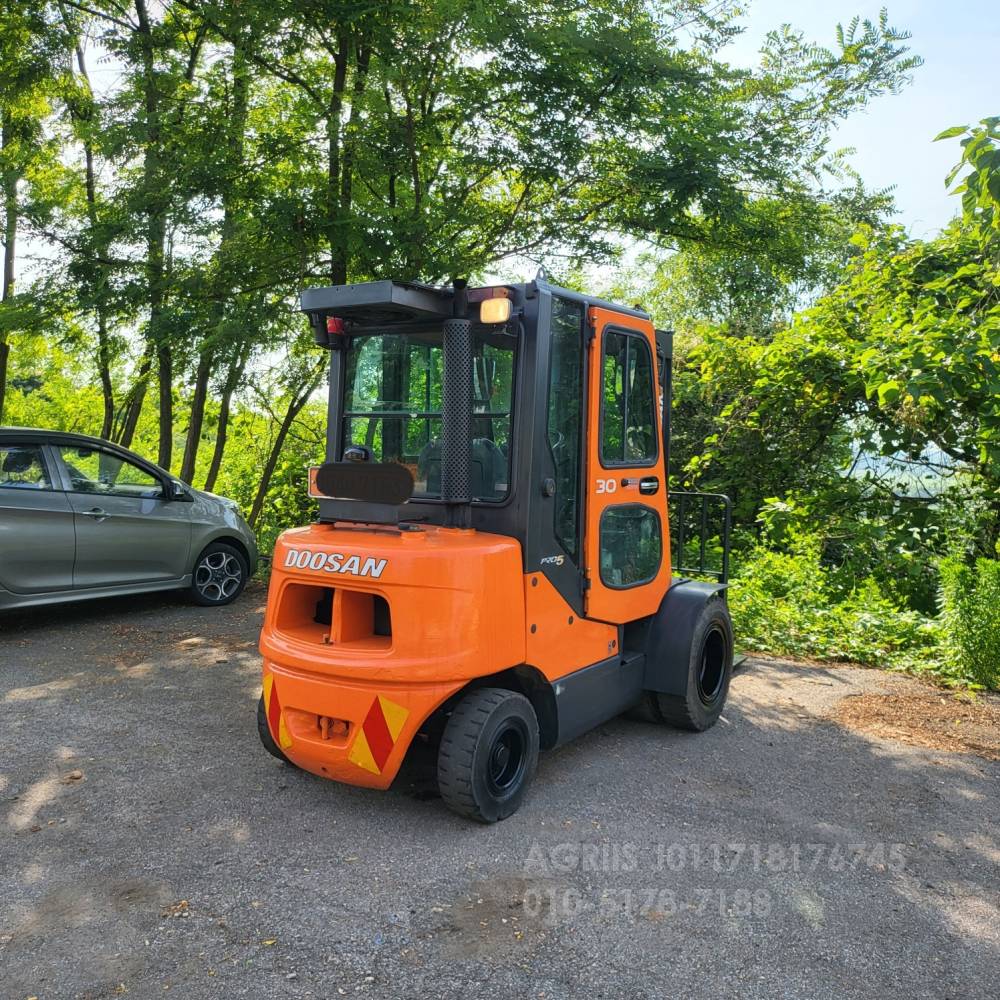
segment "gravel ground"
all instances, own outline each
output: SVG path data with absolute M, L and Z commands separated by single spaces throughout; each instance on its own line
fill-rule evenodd
M 543 759 L 520 813 L 493 828 L 472 825 L 448 813 L 435 797 L 432 761 L 417 753 L 387 794 L 339 786 L 282 766 L 259 747 L 253 717 L 259 686 L 256 640 L 264 591 L 256 588 L 227 610 L 198 609 L 170 596 L 101 602 L 10 616 L 0 621 L 5 652 L 0 665 L 0 998 L 186 997 L 571 997 L 990 998 L 996 1000 L 1000 958 L 1000 763 L 864 737 L 835 723 L 836 704 L 847 694 L 909 690 L 914 681 L 874 672 L 752 661 L 736 676 L 724 722 L 700 737 L 618 719 Z

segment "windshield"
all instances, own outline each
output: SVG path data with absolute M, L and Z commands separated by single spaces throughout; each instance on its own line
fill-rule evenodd
M 440 327 L 413 333 L 355 336 L 347 361 L 344 409 L 344 447 L 359 446 L 367 448 L 375 462 L 398 462 L 409 468 L 415 479 L 414 497 L 440 498 L 442 413 L 443 331 Z M 515 337 L 484 330 L 474 331 L 472 450 L 472 490 L 475 500 L 500 501 L 509 493 L 510 446 Z

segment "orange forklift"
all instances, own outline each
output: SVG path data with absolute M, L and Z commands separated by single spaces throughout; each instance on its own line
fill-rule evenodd
M 417 734 L 436 743 L 439 792 L 450 809 L 483 823 L 501 820 L 518 810 L 541 750 L 555 747 L 627 710 L 651 722 L 700 731 L 714 725 L 724 707 L 733 666 L 733 635 L 725 594 L 729 519 L 721 532 L 722 569 L 711 583 L 672 575 L 667 494 L 671 335 L 655 330 L 647 314 L 551 285 L 541 276 L 533 282 L 471 289 L 460 280 L 441 288 L 388 280 L 306 290 L 300 298 L 318 344 L 330 352 L 327 462 L 310 470 L 309 487 L 320 511 L 316 523 L 284 532 L 277 543 L 262 634 L 263 682 L 257 722 L 263 744 L 275 757 L 320 776 L 379 789 L 389 787 Z M 701 511 L 701 538 L 689 546 L 705 556 L 707 494 L 684 497 Z

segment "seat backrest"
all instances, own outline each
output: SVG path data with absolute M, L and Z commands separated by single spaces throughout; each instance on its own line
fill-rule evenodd
M 499 499 L 507 493 L 507 461 L 499 447 L 490 438 L 474 438 L 472 442 L 471 485 L 473 498 L 482 499 Z M 434 439 L 425 444 L 417 459 L 417 482 L 426 482 L 426 489 L 429 494 L 440 495 L 441 487 L 441 443 L 439 439 Z

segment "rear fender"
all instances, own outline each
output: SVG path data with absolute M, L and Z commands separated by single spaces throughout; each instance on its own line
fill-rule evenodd
M 555 694 L 552 685 L 542 672 L 533 666 L 522 665 L 478 678 L 463 687 L 445 702 L 425 723 L 425 728 L 432 731 L 443 726 L 446 715 L 452 711 L 456 703 L 471 690 L 483 687 L 497 687 L 519 692 L 530 701 L 535 711 L 539 726 L 540 745 L 542 749 L 552 749 L 559 741 L 559 720 Z
M 695 627 L 702 611 L 708 602 L 727 590 L 726 585 L 681 579 L 669 588 L 657 611 L 650 620 L 645 642 L 646 655 L 643 689 L 681 697 L 686 694 L 691 650 Z

